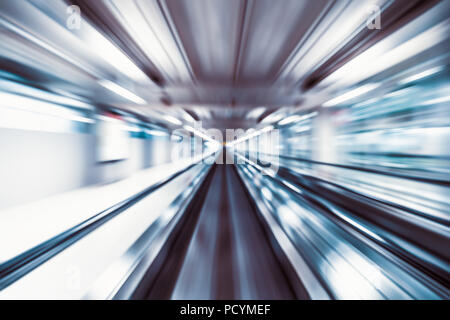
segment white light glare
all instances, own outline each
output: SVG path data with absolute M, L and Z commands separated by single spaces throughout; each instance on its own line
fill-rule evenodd
M 252 110 L 247 113 L 246 119 L 255 119 L 259 117 L 265 112 L 266 108 L 264 107 L 258 107 Z
M 211 142 L 215 144 L 220 144 L 219 142 L 212 138 L 200 131 L 188 125 L 184 125 L 183 128 L 197 136 L 203 139 Z
M 348 101 L 352 99 L 362 95 L 378 87 L 380 85 L 378 84 L 366 84 L 355 89 L 347 92 L 324 103 L 323 104 L 324 107 L 330 107 L 338 105 L 346 101 Z
M 91 28 L 89 24 L 85 23 L 84 25 L 88 25 L 87 32 L 83 32 L 81 40 L 88 45 L 89 49 L 96 53 L 108 53 L 99 55 L 112 66 L 122 73 L 126 75 L 130 78 L 138 82 L 147 82 L 148 78 L 142 70 L 119 48 L 102 34 L 96 30 Z
M 123 130 L 131 132 L 140 132 L 139 128 L 132 126 L 127 125 L 123 125 L 122 128 Z
M 280 121 L 279 120 L 279 125 L 284 125 L 292 123 L 298 121 L 298 119 L 301 117 L 297 115 L 292 115 L 294 116 L 290 116 Z
M 293 122 L 297 122 L 308 119 L 318 114 L 316 113 L 318 112 L 314 112 L 304 115 L 294 115 L 286 118 L 278 122 L 280 123 L 277 124 L 281 125 L 285 125 Z
M 419 73 L 406 78 L 401 81 L 400 84 L 404 84 L 419 80 L 430 76 L 439 72 L 443 70 L 444 68 L 443 66 L 440 66 L 432 68 Z
M 168 134 L 166 133 L 161 131 L 155 130 L 146 130 L 147 133 L 154 136 L 165 136 Z
M 283 118 L 285 114 L 283 113 L 277 113 L 275 112 L 271 114 L 264 118 L 261 122 L 264 123 L 272 122 L 276 122 Z
M 450 101 L 450 96 L 445 96 L 443 97 L 437 98 L 425 101 L 423 104 L 426 105 L 431 105 L 438 104 Z
M 164 119 L 172 123 L 173 124 L 177 125 L 181 125 L 183 123 L 180 120 L 172 116 L 168 115 L 164 115 Z
M 101 80 L 100 79 L 99 84 L 118 95 L 119 95 L 129 100 L 138 104 L 145 104 L 146 102 L 144 99 L 138 96 L 132 92 L 108 80 Z
M 257 136 L 263 133 L 264 133 L 268 132 L 274 129 L 274 126 L 272 125 L 268 125 L 270 126 L 265 127 L 262 129 L 255 131 L 252 132 L 228 143 L 229 142 L 225 143 L 228 145 L 226 146 L 232 146 Z
M 75 111 L 55 104 L 19 95 L 4 92 L 0 92 L 0 127 L 11 128 L 46 131 L 62 131 L 71 129 L 66 121 L 71 121 L 87 123 L 94 123 L 95 119 L 90 119 Z
M 323 80 L 322 84 L 325 85 L 336 82 L 343 83 L 353 83 L 377 74 L 402 62 L 432 47 L 437 45 L 447 39 L 450 31 L 450 25 L 447 21 L 443 21 L 391 50 L 384 50 L 383 45 L 386 45 L 383 41 L 376 45 L 370 48 L 347 63 Z

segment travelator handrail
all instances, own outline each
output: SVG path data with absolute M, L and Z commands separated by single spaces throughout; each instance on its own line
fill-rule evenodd
M 117 203 L 64 231 L 53 237 L 35 246 L 0 264 L 0 290 L 4 289 L 22 277 L 74 243 L 107 222 L 163 186 L 182 174 L 188 171 L 197 165 L 201 164 L 202 160 L 211 155 L 208 155 L 201 158 L 199 161 L 191 163 L 184 168 L 157 182 L 151 185 L 139 192 Z
M 320 161 L 304 158 L 284 155 L 280 155 L 264 154 L 264 155 L 277 157 L 291 160 L 301 162 L 317 165 L 327 166 L 358 171 L 377 174 L 399 178 L 411 180 L 419 182 L 428 183 L 449 187 L 450 187 L 450 176 L 448 180 L 430 176 L 426 177 L 397 172 L 389 171 L 382 170 L 371 167 L 364 167 L 352 165 L 327 162 Z M 248 156 L 249 152 L 244 155 Z
M 403 247 L 391 241 L 386 242 L 384 239 L 374 236 L 367 232 L 367 228 L 354 228 L 352 224 L 348 223 L 349 219 L 344 210 L 333 204 L 329 200 L 322 201 L 320 196 L 313 195 L 309 190 L 302 187 L 293 186 L 292 181 L 277 173 L 273 173 L 267 168 L 260 166 L 241 155 L 237 155 L 243 159 L 244 164 L 252 167 L 261 173 L 264 173 L 268 178 L 276 183 L 289 189 L 305 198 L 312 198 L 316 203 L 320 203 L 320 207 L 332 216 L 337 218 L 334 221 L 338 222 L 338 225 L 344 229 L 352 229 L 357 230 L 357 237 L 362 239 L 365 238 L 377 245 L 396 261 L 401 261 L 400 265 L 412 264 L 410 265 L 421 266 L 416 269 L 422 271 L 426 276 L 428 283 L 432 289 L 442 296 L 448 296 L 448 270 L 446 266 L 446 262 L 440 258 L 436 265 L 431 265 L 429 261 L 421 256 L 419 257 L 412 256 L 404 251 Z M 424 276 L 413 270 L 413 273 L 419 278 L 423 278 Z M 337 210 L 341 213 L 336 214 Z M 327 180 L 321 180 L 328 183 Z M 431 282 L 427 279 L 433 279 Z M 388 213 L 387 209 L 383 209 Z

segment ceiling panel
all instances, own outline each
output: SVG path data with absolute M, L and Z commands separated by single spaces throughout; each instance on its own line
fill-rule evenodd
M 207 1 L 201 0 L 191 0 L 187 1 L 171 0 L 166 1 L 172 19 L 188 56 L 196 77 L 199 82 L 230 84 L 233 78 L 234 65 L 237 53 L 239 33 L 245 1 L 237 0 L 211 0 Z
M 250 10 L 248 25 L 246 32 L 239 72 L 239 82 L 250 83 L 271 82 L 298 43 L 300 42 L 314 22 L 330 1 L 322 0 L 313 1 L 303 0 L 283 0 L 283 5 L 274 5 L 273 0 L 260 0 L 249 2 L 248 10 Z

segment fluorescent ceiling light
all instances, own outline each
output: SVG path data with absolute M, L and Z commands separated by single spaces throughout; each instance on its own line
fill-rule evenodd
M 383 7 L 387 1 L 385 0 L 366 0 L 364 1 L 338 1 L 332 5 L 332 9 L 317 26 L 305 42 L 301 46 L 297 52 L 295 57 L 301 57 L 298 59 L 292 59 L 288 65 L 284 72 L 287 76 L 292 69 L 295 78 L 302 78 L 308 70 L 312 70 L 323 61 L 329 57 L 351 39 L 352 34 L 363 28 L 367 28 L 367 20 L 369 16 L 369 8 L 375 5 Z
M 280 123 L 277 124 L 282 125 L 290 124 L 290 123 L 298 121 L 301 117 L 297 115 L 292 115 L 294 116 L 290 116 L 278 122 Z
M 410 92 L 414 91 L 411 87 L 407 87 L 409 88 L 406 88 L 398 90 L 388 93 L 385 96 L 384 94 L 384 98 L 391 98 L 401 96 L 406 94 L 407 93 L 412 93 Z
M 396 65 L 432 47 L 437 45 L 447 39 L 450 32 L 450 26 L 447 21 L 443 21 L 435 26 L 430 28 L 411 39 L 399 45 L 391 50 L 387 50 L 382 46 L 386 46 L 387 39 L 373 46 L 345 64 L 327 77 L 321 82 L 324 86 L 335 82 L 344 83 L 354 83 L 370 77 Z
M 270 131 L 274 129 L 274 126 L 272 125 L 268 125 L 270 126 L 265 127 L 262 129 L 248 133 L 245 135 L 239 138 L 228 143 L 227 141 L 226 145 L 228 146 L 232 146 L 234 145 L 245 141 L 260 135 L 263 133 L 269 132 Z
M 404 84 L 423 79 L 439 72 L 443 70 L 445 68 L 442 66 L 436 66 L 438 67 L 431 68 L 422 72 L 416 74 L 408 77 L 400 81 L 400 84 Z
M 380 85 L 378 84 L 367 84 L 347 92 L 324 103 L 323 104 L 324 107 L 330 107 L 338 105 L 344 102 L 348 101 L 364 94 L 378 87 Z
M 105 3 L 109 10 L 120 20 L 123 27 L 129 32 L 151 61 L 155 63 L 158 69 L 164 70 L 166 74 L 176 76 L 181 75 L 183 80 L 190 79 L 189 72 L 185 63 L 182 57 L 178 52 L 177 46 L 170 32 L 166 25 L 158 22 L 162 19 L 159 12 L 160 8 L 156 1 L 151 1 L 138 3 L 134 1 L 106 1 Z
M 426 105 L 432 105 L 441 103 L 448 102 L 450 101 L 450 96 L 445 96 L 443 97 L 437 98 L 425 101 L 423 104 Z
M 168 134 L 166 133 L 161 131 L 155 130 L 146 130 L 147 133 L 154 136 L 165 136 Z
M 94 52 L 123 74 L 136 81 L 140 82 L 144 82 L 148 80 L 148 78 L 142 70 L 125 54 L 117 46 L 95 29 L 91 29 L 81 35 L 81 40 L 88 44 L 90 49 Z M 85 23 L 88 27 L 90 27 L 88 23 Z M 101 54 L 106 53 L 108 54 Z
M 214 140 L 199 130 L 196 129 L 188 125 L 185 125 L 183 128 L 192 133 L 207 140 Z
M 271 114 L 264 118 L 261 122 L 264 123 L 270 122 L 274 122 L 278 121 L 284 117 L 285 113 L 279 112 L 275 112 Z
M 295 120 L 296 122 L 300 122 L 306 120 L 315 116 L 318 114 L 315 110 L 314 112 L 308 113 L 310 114 L 301 115 L 297 115 Z
M 303 126 L 295 130 L 296 133 L 305 132 L 311 130 L 311 126 Z
M 124 88 L 115 83 L 108 80 L 100 80 L 99 82 L 102 86 L 115 93 L 129 100 L 138 104 L 145 104 L 146 102 L 145 100 L 127 89 Z
M 164 115 L 163 118 L 168 121 L 172 123 L 173 124 L 177 125 L 181 125 L 183 123 L 180 120 L 170 115 Z
M 254 109 L 250 111 L 249 111 L 246 117 L 246 119 L 255 119 L 262 115 L 265 112 L 266 108 L 264 107 L 258 107 Z
M 188 125 L 184 125 L 183 128 L 197 136 L 203 139 L 211 142 L 216 144 L 220 144 L 221 143 L 200 131 Z

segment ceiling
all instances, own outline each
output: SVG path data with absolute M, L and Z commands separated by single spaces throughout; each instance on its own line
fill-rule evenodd
M 48 90 L 89 101 L 98 105 L 119 108 L 150 117 L 160 117 L 163 112 L 182 118 L 201 120 L 207 123 L 221 120 L 223 126 L 253 126 L 276 110 L 290 111 L 314 105 L 316 96 L 322 94 L 320 81 L 354 56 L 386 37 L 413 18 L 439 1 L 341 0 L 281 0 L 96 0 L 26 0 L 20 1 L 4 1 L 0 2 L 1 68 Z M 369 15 L 368 8 L 376 3 L 385 14 L 382 30 L 368 30 L 365 26 Z M 67 24 L 72 12 L 67 10 L 70 4 L 80 7 L 81 19 L 80 28 L 70 29 Z M 119 96 L 112 86 L 124 92 Z

